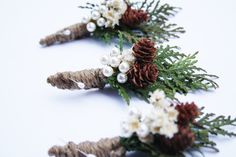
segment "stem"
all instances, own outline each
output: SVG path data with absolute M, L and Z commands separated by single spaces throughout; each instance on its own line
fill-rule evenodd
M 86 28 L 86 24 L 81 23 L 77 23 L 77 24 L 72 25 L 56 32 L 56 33 L 50 35 L 45 37 L 46 38 L 41 39 L 39 43 L 43 46 L 48 46 L 52 45 L 56 43 L 62 43 L 66 42 L 80 38 L 84 37 L 85 36 L 89 33 Z
M 102 70 L 102 69 L 97 68 L 99 69 L 81 70 L 83 71 L 71 72 L 66 72 L 58 73 L 49 77 L 48 76 L 47 82 L 53 86 L 54 86 L 60 89 L 67 89 L 71 90 L 78 89 L 85 89 L 98 88 L 102 89 L 105 86 L 107 78 L 103 75 Z

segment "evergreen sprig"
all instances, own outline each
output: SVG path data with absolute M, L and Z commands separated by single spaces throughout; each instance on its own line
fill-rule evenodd
M 196 123 L 192 125 L 192 130 L 194 131 L 196 140 L 195 144 L 191 147 L 194 149 L 196 149 L 198 150 L 203 147 L 212 149 L 213 150 L 217 152 L 220 150 L 217 148 L 216 147 L 216 143 L 210 139 L 210 135 L 217 136 L 219 135 L 231 137 L 236 137 L 236 133 L 228 131 L 223 127 L 236 126 L 236 118 L 233 118 L 233 119 L 229 116 L 227 117 L 222 115 L 220 116 L 216 116 L 216 115 L 212 113 L 208 113 L 204 115 L 202 115 L 202 116 Z
M 179 38 L 179 34 L 184 33 L 185 33 L 185 31 L 183 27 L 178 27 L 176 24 L 168 23 L 170 17 L 172 17 L 176 15 L 181 8 L 175 7 L 170 5 L 166 3 L 162 5 L 160 0 L 157 1 L 155 0 L 148 2 L 148 0 L 144 0 L 140 5 L 136 4 L 136 8 L 139 9 L 145 10 L 149 15 L 149 21 L 139 27 L 140 31 L 148 37 L 155 41 L 160 42 L 169 41 L 170 38 Z
M 169 98 L 175 99 L 175 93 L 186 94 L 192 91 L 201 90 L 208 90 L 218 88 L 218 84 L 213 80 L 219 77 L 215 75 L 208 74 L 205 70 L 201 68 L 196 65 L 197 61 L 196 56 L 197 58 L 197 53 L 186 55 L 178 51 L 177 47 L 164 46 L 160 46 L 158 50 L 156 59 L 154 63 L 157 65 L 159 72 L 157 82 L 147 88 L 143 89 L 132 89 L 146 100 L 149 96 L 149 92 L 158 89 L 163 90 Z

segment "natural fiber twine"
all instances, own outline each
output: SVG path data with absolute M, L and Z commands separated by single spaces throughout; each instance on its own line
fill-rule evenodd
M 81 89 L 78 85 L 78 83 L 83 83 L 84 85 L 84 89 L 98 88 L 103 89 L 106 83 L 106 77 L 103 75 L 102 70 L 103 69 L 91 69 L 89 70 L 85 70 L 74 72 L 66 72 L 58 73 L 49 77 L 48 76 L 47 82 L 51 84 L 53 86 L 55 86 L 60 89 L 67 89 L 72 90 L 77 89 Z
M 121 145 L 120 142 L 120 137 L 113 137 L 115 138 L 110 138 L 102 139 L 97 142 L 91 142 L 87 141 L 79 144 L 78 145 L 72 142 L 69 142 L 67 145 L 63 146 L 53 146 L 48 152 L 49 156 L 62 157 L 85 157 L 85 155 L 83 153 L 96 155 L 96 157 L 122 157 L 124 156 L 126 151 L 125 150 Z
M 65 28 L 59 31 L 44 38 L 40 40 L 40 44 L 43 46 L 48 46 L 52 45 L 56 43 L 62 43 L 66 42 L 80 38 L 84 37 L 85 36 L 89 33 L 86 28 L 86 24 L 78 23 Z

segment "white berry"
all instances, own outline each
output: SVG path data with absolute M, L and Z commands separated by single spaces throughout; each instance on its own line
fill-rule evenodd
M 109 77 L 113 75 L 114 71 L 112 67 L 108 66 L 107 66 L 103 68 L 103 75 L 107 77 Z
M 93 11 L 91 15 L 93 20 L 98 20 L 101 16 L 101 14 L 97 11 Z
M 104 26 L 106 21 L 105 20 L 104 18 L 100 18 L 97 20 L 97 24 L 99 27 L 103 27 Z
M 118 67 L 121 61 L 120 60 L 118 57 L 112 57 L 110 61 L 110 65 L 113 67 Z
M 86 27 L 88 28 L 86 29 L 90 32 L 94 32 L 96 28 L 96 26 L 93 22 L 89 22 Z
M 91 19 L 89 16 L 85 16 L 83 17 L 81 22 L 84 23 L 88 23 Z
M 128 78 L 126 74 L 121 73 L 117 75 L 117 81 L 122 84 L 126 82 L 127 82 Z
M 128 71 L 130 68 L 130 66 L 128 62 L 124 61 L 119 65 L 119 71 L 123 73 L 129 72 Z
M 101 5 L 99 9 L 101 13 L 104 13 L 107 9 L 108 8 L 104 5 Z
M 107 55 L 105 55 L 100 58 L 100 62 L 104 65 L 108 65 L 110 61 L 110 57 Z
M 84 89 L 85 88 L 85 84 L 81 82 L 78 82 L 77 84 L 80 89 Z
M 121 53 L 119 48 L 115 47 L 114 49 L 113 47 L 111 54 L 109 54 L 113 57 L 117 57 L 116 56 L 120 55 L 120 53 Z
M 67 36 L 71 35 L 71 31 L 68 29 L 67 29 L 62 33 Z

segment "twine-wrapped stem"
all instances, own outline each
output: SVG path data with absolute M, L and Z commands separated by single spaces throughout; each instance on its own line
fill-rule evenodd
M 81 38 L 85 36 L 89 33 L 86 28 L 86 24 L 81 23 L 77 23 L 77 24 L 72 25 L 63 29 L 58 31 L 55 33 L 45 37 L 46 38 L 41 39 L 39 43 L 43 46 L 48 46 L 52 45 L 56 43 L 62 43 L 66 42 L 80 38 Z
M 126 151 L 125 150 L 123 146 L 121 145 L 120 141 L 120 137 L 113 137 L 115 138 L 110 138 L 102 139 L 97 142 L 92 142 L 88 141 L 80 143 L 81 144 L 76 144 L 72 142 L 69 142 L 67 145 L 63 146 L 54 146 L 51 148 L 50 148 L 48 152 L 49 156 L 62 157 L 83 157 L 87 156 L 84 154 L 92 154 L 97 156 L 95 157 L 122 157 L 124 156 Z
M 71 72 L 66 72 L 58 73 L 49 77 L 48 76 L 47 82 L 51 84 L 51 85 L 60 89 L 67 89 L 71 90 L 78 89 L 83 89 L 100 88 L 100 89 L 104 88 L 104 87 L 106 83 L 106 77 L 103 75 L 102 70 L 102 69 L 97 68 L 99 69 L 81 70 L 83 71 Z

